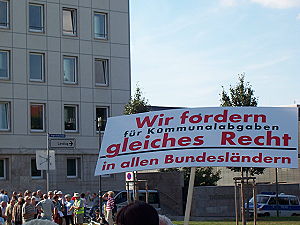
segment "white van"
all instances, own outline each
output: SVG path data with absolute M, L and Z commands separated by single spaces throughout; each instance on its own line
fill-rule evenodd
M 283 193 L 282 193 L 278 195 L 278 204 L 279 216 L 283 217 L 300 215 L 300 206 L 298 197 L 294 195 L 287 195 Z M 275 216 L 277 215 L 276 194 L 274 193 L 269 193 L 265 192 L 257 195 L 257 214 L 260 216 Z M 249 210 L 252 216 L 254 212 L 253 208 L 254 204 L 254 200 L 252 197 L 249 202 Z
M 159 211 L 161 210 L 160 206 L 160 202 L 159 193 L 157 190 L 148 190 L 148 203 L 154 207 L 157 211 Z M 127 199 L 127 192 L 128 191 L 124 190 L 117 193 L 114 198 L 115 199 L 115 203 L 117 207 L 117 211 L 118 210 L 122 208 L 128 204 Z M 146 202 L 146 190 L 138 190 L 138 196 L 140 201 L 142 201 Z M 132 202 L 133 200 L 133 192 L 131 189 L 129 192 L 131 200 Z

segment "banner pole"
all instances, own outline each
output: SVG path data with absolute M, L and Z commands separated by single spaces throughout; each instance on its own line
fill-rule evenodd
M 46 179 L 46 188 L 48 194 L 49 191 L 49 174 L 50 164 L 49 149 L 49 133 L 47 133 L 47 164 Z
M 187 201 L 186 205 L 184 221 L 184 225 L 188 225 L 189 223 L 191 209 L 192 201 L 193 194 L 194 184 L 195 177 L 196 167 L 191 167 L 191 171 L 190 176 L 188 190 Z

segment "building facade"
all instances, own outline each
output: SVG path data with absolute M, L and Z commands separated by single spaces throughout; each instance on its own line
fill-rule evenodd
M 36 150 L 47 150 L 47 134 L 65 134 L 67 138 L 75 139 L 76 143 L 75 148 L 61 148 L 55 149 L 55 157 L 56 169 L 50 171 L 50 190 L 62 190 L 66 192 L 97 191 L 99 180 L 94 174 L 99 148 L 99 137 L 96 121 L 99 116 L 104 122 L 100 129 L 103 134 L 107 117 L 123 114 L 124 106 L 130 98 L 130 65 L 129 0 L 0 0 L 0 177 L 1 187 L 9 191 L 23 191 L 27 189 L 35 190 L 39 189 L 46 190 L 46 172 L 36 169 Z M 101 178 L 103 189 L 120 189 L 124 187 L 124 181 L 122 173 Z

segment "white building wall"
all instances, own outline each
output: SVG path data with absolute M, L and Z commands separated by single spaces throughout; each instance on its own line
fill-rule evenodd
M 20 190 L 38 187 L 45 190 L 46 186 L 45 176 L 38 180 L 30 178 L 30 159 L 35 156 L 35 151 L 45 149 L 47 132 L 52 133 L 64 133 L 64 104 L 78 104 L 79 114 L 78 132 L 72 133 L 66 133 L 67 137 L 72 137 L 76 139 L 76 150 L 56 150 L 57 160 L 57 171 L 51 171 L 50 189 L 65 189 L 65 191 L 82 191 L 90 186 L 89 191 L 97 190 L 98 178 L 93 176 L 98 152 L 98 138 L 95 121 L 96 117 L 96 106 L 102 106 L 109 107 L 110 117 L 123 114 L 124 105 L 128 102 L 130 95 L 130 57 L 129 34 L 129 0 L 25 0 L 20 1 L 10 0 L 10 29 L 0 29 L 0 50 L 9 50 L 11 71 L 10 80 L 0 80 L 0 101 L 9 101 L 11 105 L 11 131 L 0 132 L 0 159 L 7 160 L 8 168 L 7 175 L 2 188 Z M 33 33 L 28 31 L 28 14 L 29 3 L 35 3 L 44 5 L 45 33 Z M 40 52 L 45 54 L 45 82 L 33 82 L 29 80 L 29 52 Z M 45 103 L 46 116 L 46 128 L 45 132 L 34 133 L 30 131 L 30 103 Z M 73 8 L 77 9 L 77 25 L 78 37 L 63 36 L 62 31 L 62 11 L 63 7 Z M 63 55 L 78 57 L 78 84 L 63 84 Z M 109 60 L 109 86 L 100 87 L 95 85 L 94 68 L 94 58 L 103 58 Z M 108 13 L 108 40 L 94 40 L 93 16 L 94 12 Z M 67 179 L 66 174 L 66 157 L 78 157 L 80 161 L 80 176 L 75 179 Z M 109 178 L 104 178 L 104 188 L 123 188 L 123 175 L 116 175 Z

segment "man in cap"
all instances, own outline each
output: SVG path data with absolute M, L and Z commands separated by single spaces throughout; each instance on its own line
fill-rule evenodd
M 84 204 L 81 198 L 79 193 L 74 193 L 75 202 L 74 203 L 69 210 L 69 211 L 73 209 L 74 209 L 74 221 L 76 225 L 83 225 L 84 215 Z

